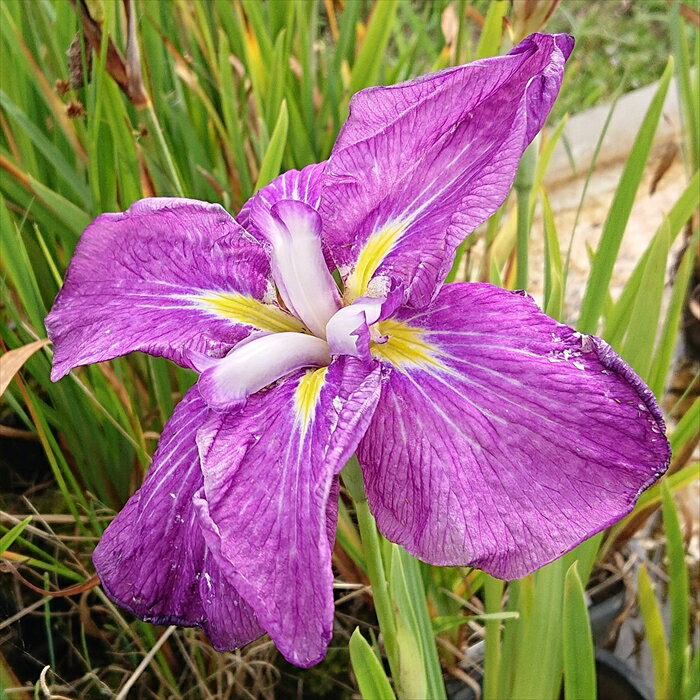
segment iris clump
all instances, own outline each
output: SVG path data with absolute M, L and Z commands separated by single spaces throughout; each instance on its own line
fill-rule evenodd
M 203 627 L 217 650 L 236 649 L 267 632 L 287 659 L 304 667 L 322 659 L 332 634 L 333 604 L 331 556 L 337 517 L 338 473 L 356 452 L 370 507 L 382 534 L 430 565 L 476 566 L 500 578 L 517 578 L 542 566 L 630 512 L 639 493 L 664 473 L 670 455 L 664 424 L 651 392 L 606 343 L 547 318 L 527 295 L 484 284 L 443 284 L 460 242 L 500 206 L 509 192 L 521 154 L 542 126 L 557 95 L 573 40 L 565 35 L 532 35 L 504 56 L 445 70 L 397 86 L 366 89 L 353 97 L 348 118 L 327 161 L 283 174 L 251 198 L 234 219 L 217 205 L 186 199 L 152 198 L 137 202 L 125 213 L 100 215 L 84 232 L 46 326 L 55 346 L 53 380 L 75 367 L 139 351 L 169 359 L 200 374 L 165 426 L 146 480 L 107 529 L 93 556 L 104 590 L 120 606 L 153 623 Z

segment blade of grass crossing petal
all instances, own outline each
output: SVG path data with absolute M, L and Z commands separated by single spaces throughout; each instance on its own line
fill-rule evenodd
M 445 280 L 445 284 L 453 283 L 456 279 L 462 265 L 463 256 L 467 248 L 466 240 L 457 246 L 452 266 Z
M 530 240 L 531 219 L 530 212 L 531 208 L 530 204 L 533 187 L 537 157 L 536 142 L 532 142 L 524 152 L 517 170 L 513 187 L 516 193 L 517 203 L 517 232 L 516 255 L 517 259 L 516 270 L 516 280 L 515 284 L 517 289 L 527 289 L 529 276 L 528 267 Z
M 689 637 L 688 633 L 689 607 L 689 575 L 685 557 L 685 548 L 675 502 L 665 482 L 662 486 L 662 508 L 668 563 L 668 598 L 670 610 L 670 656 L 669 698 L 682 698 L 687 670 Z
M 623 171 L 604 225 L 601 238 L 587 283 L 578 324 L 578 330 L 583 333 L 595 333 L 608 289 L 614 265 L 637 191 L 641 180 L 661 114 L 665 97 L 673 71 L 673 61 L 670 57 L 667 66 L 644 118 Z
M 280 167 L 286 143 L 289 121 L 286 101 L 281 102 L 278 118 L 267 149 L 263 158 L 255 187 L 255 191 L 259 190 L 279 174 Z
M 357 567 L 363 572 L 367 572 L 366 563 L 361 541 L 353 520 L 342 498 L 338 505 L 338 522 L 336 535 L 337 541 L 342 548 L 350 557 Z
M 584 591 L 575 561 L 567 571 L 565 579 L 562 620 L 563 632 L 563 655 L 564 687 L 566 700 L 593 700 L 597 699 L 595 662 L 592 637 L 588 612 Z
M 638 578 L 638 602 L 644 623 L 646 639 L 650 649 L 653 663 L 655 697 L 660 699 L 671 697 L 668 693 L 669 665 L 669 652 L 660 607 L 656 597 L 654 589 L 645 564 L 644 563 L 639 567 Z
M 559 239 L 554 218 L 549 199 L 543 187 L 540 191 L 543 210 L 543 217 L 545 237 L 545 276 L 544 309 L 546 314 L 558 320 L 562 319 L 564 299 L 563 268 Z
M 638 507 L 642 508 L 662 502 L 663 495 L 662 493 L 665 488 L 672 494 L 673 494 L 685 488 L 700 478 L 700 462 L 695 461 L 687 465 L 675 473 L 665 476 L 661 483 L 657 484 L 643 493 L 638 502 Z
M 391 33 L 394 28 L 398 4 L 398 0 L 375 0 L 372 10 L 366 33 L 359 52 L 352 68 L 349 89 L 349 95 L 353 94 L 361 89 L 376 83 L 380 67 L 384 60 L 386 47 Z
M 650 254 L 632 310 L 626 321 L 627 327 L 623 342 L 618 348 L 621 355 L 636 371 L 643 380 L 648 380 L 652 361 L 652 352 L 655 342 L 664 290 L 666 265 L 670 244 L 670 234 L 667 220 L 653 241 Z
M 349 644 L 350 659 L 360 693 L 364 700 L 393 700 L 395 696 L 382 665 L 369 644 L 361 634 L 357 626 L 351 636 Z
M 661 400 L 667 376 L 671 365 L 684 304 L 694 264 L 698 242 L 698 236 L 696 233 L 684 254 L 680 264 L 676 271 L 673 287 L 663 327 L 660 334 L 648 378 L 648 383 L 658 400 Z
M 491 0 L 481 32 L 476 51 L 476 59 L 480 59 L 490 57 L 499 54 L 503 35 L 503 21 L 510 8 L 508 3 L 501 0 Z
M 538 154 L 534 180 L 535 187 L 537 191 L 533 192 L 533 200 L 532 205 L 536 204 L 536 196 L 542 185 L 554 152 L 554 150 L 561 138 L 564 129 L 568 121 L 568 114 L 566 114 L 550 132 L 546 130 L 542 132 L 542 143 Z
M 572 551 L 572 556 L 576 559 L 579 573 L 582 581 L 588 581 L 598 558 L 604 533 L 600 533 L 585 541 Z
M 399 660 L 396 636 L 396 624 L 394 607 L 389 591 L 381 542 L 387 542 L 379 534 L 375 521 L 370 511 L 364 487 L 362 472 L 356 457 L 354 455 L 344 467 L 341 474 L 342 481 L 353 501 L 366 564 L 366 572 L 371 585 L 375 609 L 382 633 L 387 656 L 394 680 L 399 678 Z
M 672 494 L 688 486 L 700 478 L 700 462 L 695 462 L 685 466 L 675 473 L 665 476 L 663 480 L 647 490 L 641 495 L 634 509 L 630 514 L 607 531 L 605 542 L 600 552 L 600 560 L 604 561 L 609 551 L 614 545 L 619 536 L 638 515 L 649 508 L 657 506 L 662 503 L 662 493 L 661 488 L 664 484 Z
M 156 404 L 158 408 L 161 424 L 164 424 L 172 414 L 174 407 L 172 396 L 173 387 L 168 372 L 168 367 L 161 361 L 157 358 L 148 357 L 147 362 Z

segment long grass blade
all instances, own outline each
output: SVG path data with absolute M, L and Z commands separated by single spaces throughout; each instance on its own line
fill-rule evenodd
M 611 278 L 613 267 L 631 211 L 661 114 L 663 105 L 673 71 L 673 59 L 669 61 L 634 142 L 605 222 L 599 245 L 587 284 L 577 328 L 581 333 L 595 333 Z

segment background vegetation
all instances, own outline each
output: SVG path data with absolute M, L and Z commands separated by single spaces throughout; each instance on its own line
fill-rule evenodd
M 106 524 L 142 480 L 163 424 L 194 376 L 166 362 L 140 355 L 77 370 L 56 385 L 49 381 L 51 350 L 42 325 L 81 231 L 100 212 L 122 210 L 144 195 L 181 195 L 220 202 L 232 212 L 280 171 L 326 158 L 345 117 L 350 95 L 369 84 L 391 83 L 450 65 L 503 52 L 542 23 L 525 16 L 529 1 L 366 0 L 172 0 L 4 0 L 0 5 L 0 261 L 2 297 L 0 341 L 9 354 L 4 357 L 0 417 L 2 453 L 0 621 L 0 686 L 13 697 L 47 696 L 111 697 L 350 697 L 362 683 L 385 683 L 361 545 L 352 511 L 342 504 L 334 561 L 338 580 L 336 636 L 326 662 L 307 672 L 288 666 L 265 639 L 235 654 L 215 654 L 199 631 L 153 628 L 116 609 L 97 585 L 89 555 Z M 698 142 L 697 17 L 677 0 L 582 2 L 566 0 L 547 18 L 556 3 L 538 3 L 547 30 L 572 32 L 578 40 L 562 93 L 538 149 L 536 167 L 499 212 L 463 246 L 452 279 L 486 280 L 514 289 L 525 271 L 534 208 L 544 213 L 546 312 L 587 332 L 601 333 L 645 378 L 661 401 L 679 343 L 698 240 Z M 617 575 L 631 583 L 631 604 L 640 608 L 653 658 L 657 697 L 691 697 L 700 690 L 697 657 L 692 658 L 693 609 L 685 554 L 693 526 L 681 524 L 672 494 L 698 479 L 697 445 L 700 420 L 696 369 L 669 403 L 674 461 L 665 481 L 649 490 L 629 518 L 536 574 L 507 586 L 475 570 L 407 566 L 405 580 L 429 616 L 416 657 L 435 670 L 434 638 L 444 677 L 473 686 L 481 675 L 487 698 L 556 698 L 562 683 L 567 697 L 594 697 L 593 659 L 584 592 Z M 581 309 L 573 319 L 564 316 L 569 231 L 557 231 L 543 179 L 567 115 L 654 80 L 660 81 L 619 183 L 592 266 Z M 680 92 L 687 182 L 618 298 L 609 294 L 612 271 L 669 88 Z M 647 559 L 639 554 L 630 566 L 627 543 L 642 528 L 661 542 Z M 357 626 L 366 642 L 354 637 L 351 669 L 347 642 Z M 686 251 L 673 261 L 670 250 L 681 237 Z

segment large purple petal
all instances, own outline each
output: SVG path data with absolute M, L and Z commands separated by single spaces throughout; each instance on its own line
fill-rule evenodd
M 372 276 L 392 276 L 404 282 L 408 304 L 419 307 L 428 303 L 450 268 L 456 246 L 502 204 L 512 184 L 521 153 L 541 127 L 559 91 L 565 62 L 574 43 L 567 35 L 532 35 L 506 55 L 446 70 L 391 87 L 373 87 L 359 93 L 351 100 L 349 117 L 339 137 L 324 172 L 321 211 L 327 243 L 345 277 L 347 300 L 364 295 Z
M 366 365 L 352 358 L 340 358 L 325 369 L 297 373 L 274 387 L 251 396 L 239 414 L 213 415 L 198 436 L 204 476 L 206 501 L 200 502 L 203 527 L 210 546 L 220 552 L 220 566 L 251 606 L 283 655 L 291 662 L 304 667 L 319 662 L 332 635 L 333 607 L 330 533 L 328 520 L 335 517 L 335 504 L 328 504 L 336 475 L 353 452 L 370 419 L 379 396 L 379 364 Z
M 501 578 L 517 578 L 552 560 L 630 512 L 639 493 L 662 475 L 671 456 L 661 415 L 651 392 L 626 364 L 600 339 L 579 334 L 544 315 L 531 299 L 484 284 L 444 286 L 432 305 L 421 313 L 406 308 L 379 327 L 390 339 L 375 352 L 394 368 L 357 455 L 363 467 L 370 506 L 382 533 L 420 558 L 435 565 L 473 565 Z
M 252 610 L 228 580 L 205 542 L 193 503 L 194 495 L 204 486 L 195 437 L 209 411 L 195 386 L 185 396 L 166 425 L 144 484 L 130 499 L 105 532 L 93 554 L 93 560 L 104 589 L 111 599 L 141 619 L 155 623 L 203 627 L 216 649 L 229 650 L 242 646 L 264 634 Z
M 84 231 L 71 262 L 63 287 L 45 323 L 55 350 L 52 378 L 57 380 L 76 366 L 110 359 L 137 350 L 164 357 L 191 368 L 190 351 L 220 357 L 255 327 L 265 331 L 300 330 L 302 325 L 275 305 L 260 302 L 274 300 L 267 254 L 220 206 L 192 200 L 155 198 L 138 201 L 126 212 L 101 215 Z

